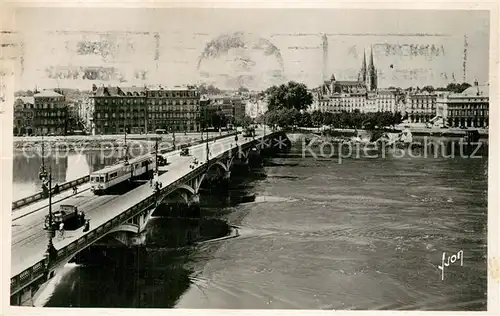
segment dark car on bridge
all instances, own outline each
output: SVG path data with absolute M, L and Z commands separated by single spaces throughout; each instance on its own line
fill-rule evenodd
M 183 148 L 180 153 L 181 156 L 189 156 L 189 149 L 187 148 Z
M 46 216 L 44 224 L 44 229 L 52 228 L 54 230 L 58 230 L 61 223 L 65 224 L 64 225 L 64 229 L 68 230 L 72 230 L 77 229 L 82 226 L 85 222 L 85 214 L 82 212 L 78 212 L 77 206 L 69 205 L 61 205 L 60 210 L 52 213 L 52 221 L 50 221 L 50 215 Z
M 168 156 L 164 155 L 158 154 L 157 156 L 158 166 L 166 166 L 168 164 L 167 157 Z

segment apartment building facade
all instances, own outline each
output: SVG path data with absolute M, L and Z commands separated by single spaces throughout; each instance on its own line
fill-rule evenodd
M 159 129 L 163 129 L 170 132 L 188 132 L 199 131 L 200 94 L 196 89 L 183 87 L 165 88 L 161 86 L 152 86 L 148 87 L 103 87 L 95 88 L 91 96 L 94 108 L 93 120 L 96 134 L 144 133 L 152 133 Z
M 409 92 L 406 97 L 406 104 L 405 111 L 408 117 L 408 123 L 426 123 L 432 120 L 436 115 L 437 111 L 436 107 L 437 101 L 437 96 L 435 93 L 431 93 L 426 91 Z
M 473 127 L 484 128 L 489 125 L 489 86 L 487 85 L 480 86 L 476 81 L 474 85 L 470 87 L 461 93 L 457 94 L 448 94 L 437 100 L 437 112 L 438 116 L 442 117 L 445 124 L 450 127 Z

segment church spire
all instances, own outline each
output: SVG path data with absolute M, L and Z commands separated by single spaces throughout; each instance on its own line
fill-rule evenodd
M 368 72 L 366 80 L 366 84 L 368 89 L 368 91 L 373 91 L 377 89 L 377 73 L 374 65 L 373 54 L 373 48 L 371 45 L 370 50 L 370 56 L 368 68 Z
M 322 34 L 322 40 L 323 60 L 323 81 L 329 80 L 328 79 L 328 55 L 328 39 L 326 34 Z
M 369 70 L 374 70 L 373 52 L 373 48 L 371 45 L 370 50 L 370 57 L 369 66 Z
M 358 76 L 358 81 L 363 82 L 367 81 L 366 80 L 366 73 L 367 69 L 366 64 L 366 52 L 365 49 L 363 55 L 362 66 L 360 72 Z
M 362 70 L 365 74 L 366 70 L 366 50 L 364 50 L 363 57 L 362 66 Z

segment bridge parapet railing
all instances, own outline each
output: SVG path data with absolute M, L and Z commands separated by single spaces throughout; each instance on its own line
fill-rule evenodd
M 56 251 L 55 260 L 50 263 L 51 267 L 66 261 L 69 255 L 73 256 L 82 250 L 90 244 L 101 238 L 114 228 L 120 225 L 127 220 L 134 217 L 139 213 L 155 204 L 158 197 L 156 193 L 137 203 L 116 217 L 109 220 L 90 232 L 66 246 Z M 50 262 L 44 258 L 31 267 L 28 268 L 11 278 L 11 295 L 15 294 L 35 280 L 43 276 L 45 272 L 43 268 Z M 160 191 L 159 195 L 168 194 L 174 190 L 190 176 L 189 174 L 178 179 Z
M 44 258 L 15 276 L 11 278 L 10 287 L 11 295 L 15 294 L 24 288 L 28 284 L 37 279 L 43 276 L 45 272 L 44 268 L 47 262 L 47 258 Z
M 186 144 L 182 144 L 178 146 L 177 145 L 175 150 L 173 146 L 165 147 L 161 148 L 160 147 L 158 151 L 163 154 L 172 152 L 182 148 L 191 147 L 206 142 L 206 139 L 201 140 L 200 138 L 200 140 L 196 140 L 188 143 Z M 217 139 L 225 138 L 229 136 L 233 136 L 242 132 L 233 132 L 231 133 L 208 138 L 208 141 L 219 140 Z
M 46 198 L 45 194 L 43 192 L 39 192 L 37 193 L 19 200 L 13 202 L 12 205 L 12 210 L 18 209 L 19 208 L 36 202 L 45 198 Z M 59 185 L 59 192 L 65 191 L 77 185 L 85 183 L 89 181 L 89 175 L 87 175 L 82 177 Z M 56 193 L 53 187 L 52 190 L 52 194 L 56 194 Z
M 43 192 L 40 192 L 16 201 L 12 202 L 12 210 L 31 204 L 46 198 Z M 87 175 L 82 177 L 59 185 L 59 192 L 65 191 L 72 188 L 77 185 L 85 183 L 89 181 L 90 176 Z M 185 144 L 181 144 L 180 148 L 190 147 L 204 142 L 204 141 L 198 140 Z M 234 135 L 241 132 L 235 132 L 227 134 L 209 138 L 209 140 L 219 139 Z M 160 149 L 159 152 L 166 153 L 176 151 L 172 148 L 167 149 Z M 56 194 L 53 188 L 52 190 L 52 194 Z
M 100 225 L 100 226 L 60 249 L 56 253 L 55 260 L 49 263 L 48 259 L 44 258 L 31 267 L 28 268 L 16 275 L 11 277 L 11 295 L 15 294 L 35 280 L 43 276 L 46 271 L 44 268 L 48 264 L 54 266 L 63 262 L 70 256 L 74 256 L 90 244 L 96 241 L 106 235 L 110 231 L 124 222 L 136 216 L 145 209 L 149 208 L 154 205 L 160 196 L 167 195 L 174 191 L 179 185 L 192 178 L 194 171 L 181 177 L 162 189 L 157 193 L 151 195 L 145 199 L 135 204 L 117 216 Z M 218 157 L 228 153 L 227 152 L 219 154 Z

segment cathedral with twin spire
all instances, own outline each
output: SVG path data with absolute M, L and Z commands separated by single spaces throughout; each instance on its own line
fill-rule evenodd
M 365 94 L 369 92 L 376 92 L 377 88 L 377 72 L 374 63 L 373 56 L 373 52 L 374 51 L 370 50 L 370 55 L 368 64 L 367 68 L 366 56 L 366 52 L 364 52 L 363 57 L 361 68 L 357 80 L 337 80 L 333 74 L 332 75 L 329 80 L 324 80 L 324 82 L 321 89 L 323 94 L 345 93 L 356 94 Z
M 397 111 L 399 104 L 395 91 L 383 90 L 378 89 L 378 84 L 377 71 L 374 64 L 373 50 L 370 50 L 368 61 L 367 60 L 366 52 L 364 52 L 360 70 L 355 80 L 337 80 L 333 74 L 328 80 L 328 43 L 326 37 L 324 37 L 323 46 L 323 83 L 317 88 L 313 90 L 313 103 L 310 108 L 310 111 L 328 112 L 333 113 L 358 111 L 363 112 L 393 112 Z
M 377 88 L 377 73 L 374 65 L 373 56 L 373 52 L 371 48 L 370 52 L 370 56 L 368 68 L 366 66 L 366 52 L 364 52 L 363 57 L 361 70 L 358 76 L 358 82 L 362 82 L 366 84 L 367 91 L 375 91 Z

